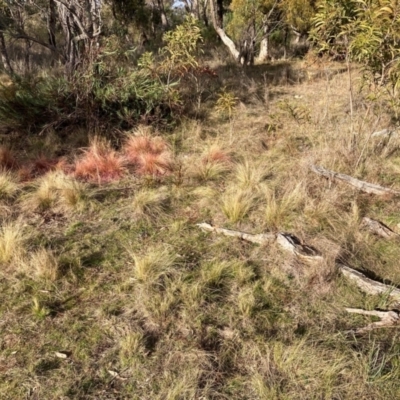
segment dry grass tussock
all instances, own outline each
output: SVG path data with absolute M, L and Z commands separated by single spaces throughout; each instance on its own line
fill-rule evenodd
M 213 144 L 202 153 L 200 160 L 195 160 L 188 168 L 192 175 L 202 181 L 215 180 L 228 172 L 231 168 L 231 158 L 229 152 L 225 151 L 217 144 Z
M 226 217 L 230 222 L 234 223 L 238 222 L 242 220 L 247 216 L 254 205 L 255 201 L 255 197 L 253 192 L 249 190 L 238 189 L 237 187 L 231 186 L 224 192 L 221 198 L 221 208 L 223 212 Z
M 64 174 L 63 172 L 57 171 L 53 172 L 50 172 L 32 183 L 33 191 L 24 195 L 23 206 L 24 210 L 39 210 L 43 211 L 49 209 L 53 209 L 62 212 L 67 212 L 73 210 L 80 210 L 85 205 L 87 197 L 87 191 L 84 184 L 71 177 Z
M 11 198 L 15 196 L 19 188 L 17 177 L 12 173 L 8 171 L 0 171 L 0 198 L 7 199 L 7 198 Z
M 399 333 L 397 329 L 379 329 L 357 336 L 351 331 L 370 323 L 369 317 L 345 313 L 344 308 L 391 309 L 389 295 L 369 296 L 337 273 L 337 259 L 396 286 L 400 286 L 400 247 L 397 238 L 390 241 L 359 228 L 363 216 L 378 219 L 394 229 L 399 225 L 398 199 L 367 195 L 334 180 L 319 177 L 308 169 L 311 163 L 399 190 L 400 140 L 371 138 L 371 132 L 390 125 L 390 117 L 385 106 L 367 102 L 362 92 L 354 91 L 354 112 L 351 118 L 346 75 L 324 74 L 317 80 L 268 87 L 266 94 L 263 76 L 270 66 L 256 66 L 251 78 L 260 83 L 260 90 L 253 83 L 228 121 L 210 113 L 208 119 L 187 124 L 162 138 L 142 128 L 126 137 L 120 153 L 98 139 L 78 157 L 75 172 L 79 180 L 59 171 L 51 171 L 27 183 L 17 181 L 9 171 L 0 173 L 3 203 L 14 210 L 0 227 L 0 369 L 5 377 L 0 382 L 0 393 L 7 393 L 8 398 L 25 398 L 29 392 L 41 399 L 68 398 L 223 399 L 281 400 L 336 399 L 396 400 L 400 398 Z M 261 246 L 238 239 L 199 230 L 196 223 L 208 222 L 223 228 L 253 233 L 285 231 L 320 251 L 325 259 L 312 263 L 294 256 L 271 242 Z M 81 180 L 104 184 L 87 208 L 88 188 Z M 239 85 L 235 66 L 220 67 L 222 78 Z M 181 162 L 180 177 L 174 164 L 172 154 Z M 16 283 L 11 286 L 6 278 L 15 271 Z M 238 98 L 246 89 L 246 82 L 234 93 Z M 136 177 L 118 181 L 129 170 Z M 239 69 L 245 75 L 252 68 Z
M 136 217 L 140 217 L 145 215 L 150 216 L 157 217 L 165 211 L 168 206 L 170 195 L 167 188 L 162 188 L 155 189 L 145 188 L 135 192 L 132 205 L 133 212 Z
M 0 229 L 0 262 L 4 267 L 16 260 L 24 253 L 25 249 L 25 245 L 29 238 L 21 222 L 5 222 Z
M 58 278 L 60 270 L 58 261 L 52 251 L 42 248 L 33 252 L 22 261 L 22 265 L 21 269 L 26 275 L 31 277 L 34 279 L 42 279 L 46 281 L 53 282 Z
M 134 262 L 133 271 L 135 279 L 142 283 L 149 284 L 155 283 L 160 277 L 170 272 L 171 268 L 174 264 L 176 256 L 168 250 L 164 248 L 154 248 L 152 249 L 148 249 L 147 253 L 142 256 L 134 253 L 130 253 Z

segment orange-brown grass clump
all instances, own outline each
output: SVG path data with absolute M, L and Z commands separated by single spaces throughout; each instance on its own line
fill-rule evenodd
M 215 145 L 214 145 L 210 147 L 210 149 L 203 155 L 202 160 L 203 164 L 209 164 L 207 163 L 213 164 L 217 163 L 221 164 L 225 164 L 227 165 L 231 163 L 231 158 L 228 152 L 222 150 L 219 146 Z
M 104 183 L 119 180 L 126 171 L 124 159 L 114 150 L 111 147 L 107 142 L 95 139 L 91 144 L 76 161 L 74 173 L 75 177 L 93 182 Z
M 123 147 L 123 151 L 127 161 L 128 165 L 132 166 L 137 174 L 142 175 L 163 176 L 173 171 L 173 158 L 168 145 L 162 137 L 138 136 L 131 135 L 127 139 Z
M 0 149 L 0 168 L 4 169 L 11 170 L 17 167 L 17 163 L 16 159 L 13 154 L 8 148 L 1 146 Z

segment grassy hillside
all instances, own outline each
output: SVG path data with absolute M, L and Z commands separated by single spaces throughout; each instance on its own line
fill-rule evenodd
M 399 331 L 394 328 L 374 330 L 356 335 L 355 330 L 373 321 L 369 317 L 345 313 L 345 307 L 386 310 L 395 307 L 388 296 L 367 296 L 337 272 L 334 261 L 339 255 L 349 265 L 392 284 L 400 285 L 400 242 L 384 240 L 360 228 L 362 216 L 380 220 L 400 233 L 399 199 L 364 194 L 345 185 L 316 176 L 308 168 L 312 163 L 374 183 L 400 189 L 400 138 L 371 137 L 371 133 L 391 124 L 385 105 L 367 103 L 364 94 L 355 89 L 351 116 L 347 76 L 334 64 L 297 74 L 301 65 L 258 66 L 246 71 L 236 67 L 216 68 L 227 89 L 217 104 L 213 100 L 201 105 L 202 120 L 185 120 L 174 132 L 162 133 L 140 128 L 119 141 L 118 151 L 97 138 L 84 153 L 71 149 L 62 161 L 55 157 L 82 137 L 82 131 L 66 144 L 54 135 L 29 138 L 20 146 L 9 134 L 2 139 L 15 153 L 1 149 L 0 199 L 0 399 L 355 399 L 400 399 Z M 250 233 L 289 231 L 324 254 L 322 262 L 310 264 L 299 260 L 276 245 L 262 246 L 202 231 L 195 224 L 202 222 Z M 26 164 L 26 152 L 39 153 L 44 148 L 49 156 Z

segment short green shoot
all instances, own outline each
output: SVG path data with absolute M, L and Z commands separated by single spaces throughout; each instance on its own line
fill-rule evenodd
M 41 302 L 37 297 L 33 297 L 32 302 L 33 302 L 32 307 L 32 312 L 35 317 L 40 320 L 42 320 L 44 319 L 50 314 L 50 310 L 44 305 Z

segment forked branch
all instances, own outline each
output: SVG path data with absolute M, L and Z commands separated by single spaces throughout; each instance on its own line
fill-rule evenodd
M 355 333 L 363 333 L 371 330 L 376 328 L 389 327 L 394 327 L 398 324 L 400 320 L 400 316 L 398 312 L 394 310 L 388 311 L 369 311 L 361 309 L 347 308 L 345 310 L 350 313 L 353 313 L 370 316 L 375 316 L 381 320 L 376 322 L 371 323 L 365 327 L 357 329 Z

